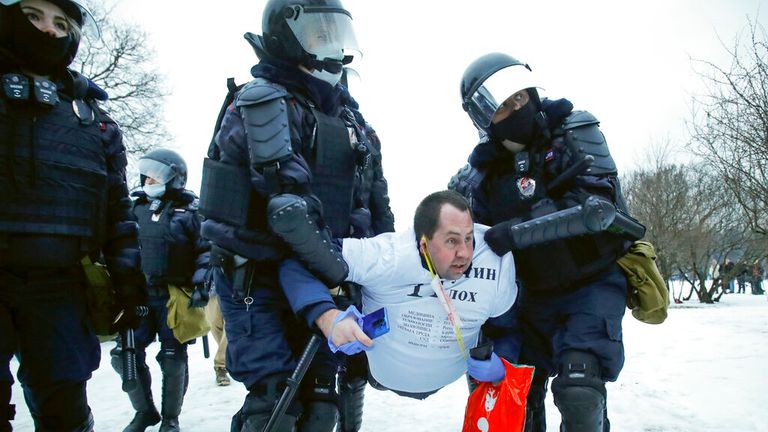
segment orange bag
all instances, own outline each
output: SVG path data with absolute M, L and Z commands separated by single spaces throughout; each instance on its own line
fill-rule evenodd
M 481 382 L 475 390 L 469 395 L 462 432 L 520 432 L 524 430 L 526 399 L 532 382 L 534 366 L 513 365 L 502 358 L 506 371 L 504 379 L 495 386 L 489 382 Z

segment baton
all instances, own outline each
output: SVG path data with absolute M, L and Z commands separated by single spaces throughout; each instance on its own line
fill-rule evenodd
M 203 351 L 204 358 L 208 359 L 210 357 L 210 353 L 208 340 L 208 336 L 204 335 L 201 339 L 202 339 L 202 343 Z
M 130 328 L 120 333 L 122 348 L 122 391 L 129 392 L 134 390 L 137 384 L 137 372 L 136 357 L 135 336 L 134 329 Z M 143 317 L 148 314 L 148 308 L 145 306 L 136 306 L 136 316 Z M 116 322 L 120 317 L 119 315 Z

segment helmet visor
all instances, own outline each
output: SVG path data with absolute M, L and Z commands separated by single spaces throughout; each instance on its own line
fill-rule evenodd
M 166 184 L 174 178 L 175 173 L 169 165 L 152 159 L 143 158 L 138 161 L 138 169 L 141 175 L 152 178 L 159 183 Z
M 305 51 L 316 56 L 317 60 L 331 59 L 341 61 L 346 56 L 361 56 L 352 23 L 351 16 L 343 9 L 333 9 L 325 7 L 310 7 L 294 6 L 294 13 L 292 17 L 286 19 L 291 30 Z
M 469 115 L 476 124 L 483 128 L 489 127 L 494 114 L 499 107 L 505 100 L 518 91 L 529 88 L 540 88 L 536 83 L 536 77 L 527 67 L 520 65 L 503 68 L 496 72 L 485 80 L 469 98 L 466 102 Z

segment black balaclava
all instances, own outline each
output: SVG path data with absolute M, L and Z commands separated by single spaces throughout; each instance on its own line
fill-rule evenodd
M 532 96 L 529 101 L 519 109 L 513 112 L 506 118 L 498 123 L 490 125 L 489 130 L 492 136 L 501 140 L 506 139 L 527 146 L 533 145 L 538 133 L 538 127 L 536 117 L 539 112 L 538 105 Z
M 3 41 L 7 48 L 20 64 L 18 65 L 37 74 L 49 76 L 59 72 L 66 68 L 74 58 L 79 41 L 69 33 L 65 37 L 55 38 L 41 31 L 32 23 L 27 18 L 22 11 L 20 5 L 6 7 L 6 19 L 2 20 L 10 27 L 3 32 L 8 40 Z

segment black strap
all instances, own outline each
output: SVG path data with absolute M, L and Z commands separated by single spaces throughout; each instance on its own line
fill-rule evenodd
M 244 85 L 236 85 L 234 77 L 227 78 L 227 84 L 228 92 L 221 107 L 217 118 L 207 154 L 210 159 L 219 160 L 220 156 L 220 152 L 216 144 L 216 136 L 221 127 L 221 124 L 228 108 L 234 100 L 236 94 Z

